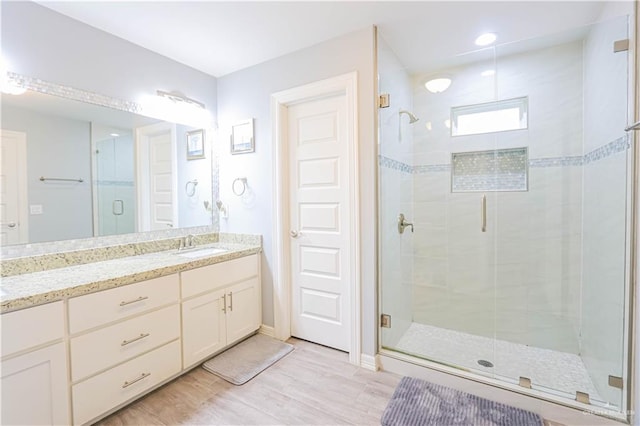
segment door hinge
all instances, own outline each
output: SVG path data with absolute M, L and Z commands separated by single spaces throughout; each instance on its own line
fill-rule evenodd
M 590 404 L 590 398 L 589 394 L 584 392 L 576 391 L 576 396 L 575 400 L 582 403 L 586 404 Z
M 624 51 L 628 51 L 629 47 L 629 39 L 621 39 L 623 40 L 618 40 L 614 42 L 613 50 L 615 54 L 616 53 Z
M 381 314 L 380 326 L 383 328 L 391 328 L 391 316 L 386 314 Z
M 615 376 L 609 375 L 608 378 L 608 385 L 619 389 L 623 389 L 623 381 L 622 377 Z
M 390 105 L 390 95 L 388 94 L 381 94 L 379 97 L 379 108 L 388 108 Z

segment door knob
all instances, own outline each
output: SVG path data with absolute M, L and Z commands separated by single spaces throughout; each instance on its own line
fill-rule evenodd
M 291 230 L 290 233 L 291 237 L 296 238 L 300 237 L 301 235 L 302 234 L 297 231 L 293 230 Z
M 9 223 L 6 225 L 10 228 L 12 228 L 16 227 L 16 223 L 12 222 L 10 223 Z

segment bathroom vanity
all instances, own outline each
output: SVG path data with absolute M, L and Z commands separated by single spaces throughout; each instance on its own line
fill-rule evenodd
M 2 399 L 1 424 L 86 424 L 94 422 L 196 366 L 207 358 L 255 332 L 261 325 L 260 237 L 252 236 L 238 243 L 218 241 L 187 251 L 171 249 L 84 263 L 3 277 L 1 289 L 2 352 L 1 371 Z M 177 246 L 172 240 L 163 246 Z M 26 262 L 39 262 L 30 258 Z

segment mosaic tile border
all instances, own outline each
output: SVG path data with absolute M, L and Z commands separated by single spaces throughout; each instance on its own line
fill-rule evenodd
M 93 183 L 95 185 L 108 186 L 129 187 L 133 187 L 135 182 L 131 181 L 125 181 L 105 180 L 94 180 Z
M 65 98 L 128 112 L 135 113 L 140 113 L 143 109 L 138 103 L 124 100 L 93 92 L 62 85 L 31 77 L 11 72 L 7 72 L 7 76 L 10 81 L 20 87 L 41 93 Z
M 534 168 L 581 166 L 586 165 L 609 157 L 617 153 L 625 151 L 631 148 L 631 143 L 629 135 L 625 135 L 596 149 L 582 156 L 575 156 L 553 157 L 529 159 L 528 166 Z M 430 172 L 448 172 L 452 169 L 450 164 L 419 165 L 415 166 L 411 166 L 402 162 L 380 155 L 379 154 L 378 159 L 379 166 L 411 174 L 422 174 Z

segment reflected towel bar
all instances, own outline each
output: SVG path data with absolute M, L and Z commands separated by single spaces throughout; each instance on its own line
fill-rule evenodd
M 77 179 L 61 178 L 46 178 L 42 176 L 38 179 L 41 181 L 58 181 L 77 182 L 81 183 L 85 181 L 81 178 Z
M 634 130 L 640 130 L 640 121 L 637 122 L 625 128 L 625 132 L 628 132 Z

